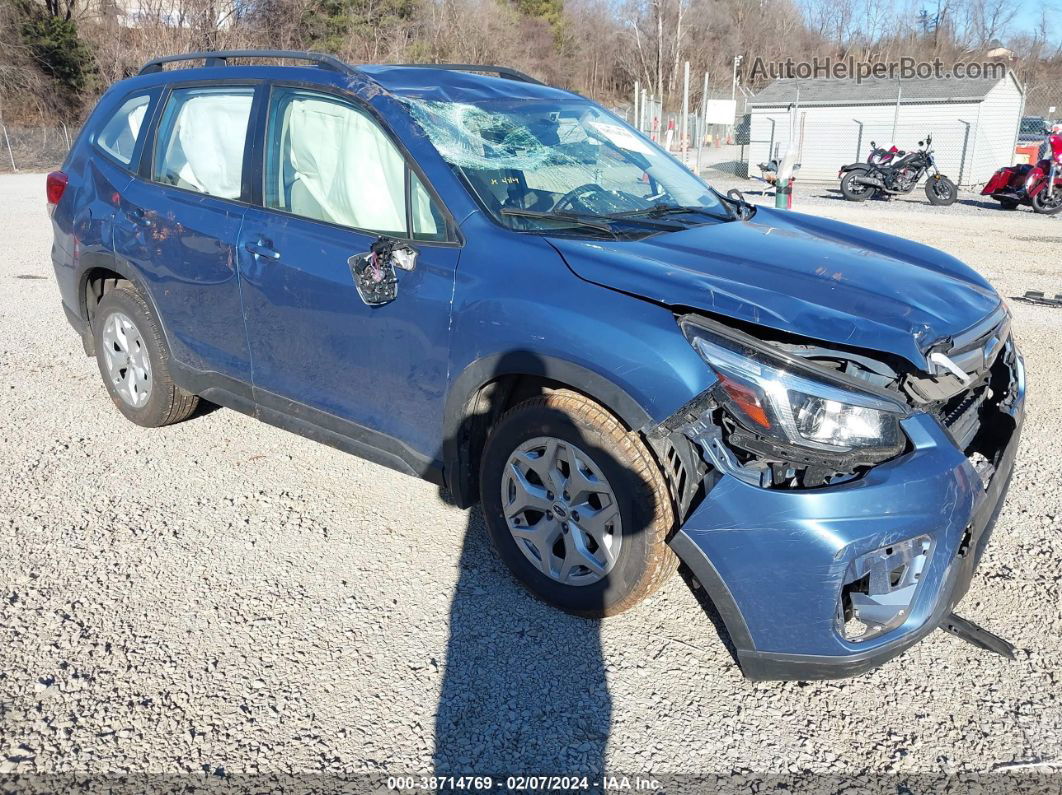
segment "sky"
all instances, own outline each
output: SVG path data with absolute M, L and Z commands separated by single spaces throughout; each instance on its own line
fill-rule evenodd
M 1013 0 L 1014 5 L 1018 6 L 1019 10 L 1013 25 L 1015 31 L 1034 32 L 1040 27 L 1041 21 L 1040 17 L 1044 3 L 1040 0 Z M 1049 3 L 1054 8 L 1048 15 L 1053 18 L 1049 21 L 1050 28 L 1048 35 L 1049 40 L 1057 42 L 1062 38 L 1062 2 L 1054 0 Z

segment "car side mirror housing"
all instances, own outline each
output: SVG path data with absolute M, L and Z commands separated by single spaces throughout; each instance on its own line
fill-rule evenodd
M 348 261 L 358 294 L 365 304 L 371 306 L 380 306 L 395 300 L 398 294 L 398 281 L 396 270 L 412 271 L 416 268 L 417 250 L 410 245 L 392 238 L 382 237 L 374 242 L 369 252 L 351 256 Z

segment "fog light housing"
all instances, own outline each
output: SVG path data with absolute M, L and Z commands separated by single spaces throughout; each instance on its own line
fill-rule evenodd
M 918 590 L 927 561 L 932 550 L 932 539 L 926 534 L 883 547 L 855 558 L 847 567 L 838 603 L 837 630 L 846 641 L 861 642 L 876 637 L 902 624 L 908 616 Z

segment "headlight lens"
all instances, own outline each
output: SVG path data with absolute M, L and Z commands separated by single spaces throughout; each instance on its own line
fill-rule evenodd
M 719 378 L 716 394 L 718 401 L 748 431 L 780 444 L 843 455 L 857 451 L 889 455 L 899 452 L 904 443 L 899 421 L 907 412 L 901 404 L 858 389 L 839 374 L 836 379 L 822 368 L 770 350 L 766 345 L 732 332 L 724 335 L 710 327 L 708 321 L 684 318 L 679 322 L 686 337 Z

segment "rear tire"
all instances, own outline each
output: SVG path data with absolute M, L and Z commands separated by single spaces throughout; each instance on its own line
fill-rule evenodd
M 840 183 L 840 189 L 845 198 L 850 201 L 857 202 L 861 202 L 873 197 L 876 193 L 877 189 L 871 186 L 867 186 L 854 181 L 856 177 L 865 176 L 866 171 L 860 170 L 853 170 L 845 174 Z
M 160 326 L 149 305 L 129 281 L 120 281 L 104 294 L 97 307 L 92 326 L 97 361 L 104 383 L 113 402 L 127 419 L 144 427 L 161 427 L 187 419 L 197 407 L 200 398 L 183 390 L 173 382 L 169 368 L 170 356 Z
M 651 454 L 637 434 L 626 430 L 614 416 L 588 398 L 570 391 L 562 390 L 524 401 L 504 414 L 486 442 L 480 469 L 480 490 L 488 532 L 494 549 L 518 581 L 540 599 L 567 612 L 595 618 L 621 613 L 656 591 L 677 567 L 677 558 L 665 542 L 676 521 L 666 481 Z M 584 565 L 587 549 L 595 556 L 591 566 Z M 572 461 L 576 462 L 578 474 L 573 478 Z
M 930 203 L 936 206 L 948 206 L 954 203 L 957 199 L 957 186 L 947 178 L 939 175 L 931 178 L 926 182 L 925 189 L 926 196 Z
M 1006 210 L 1015 210 L 1019 206 L 1020 202 L 1014 200 L 1006 199 L 997 199 L 1000 205 L 1001 209 Z

